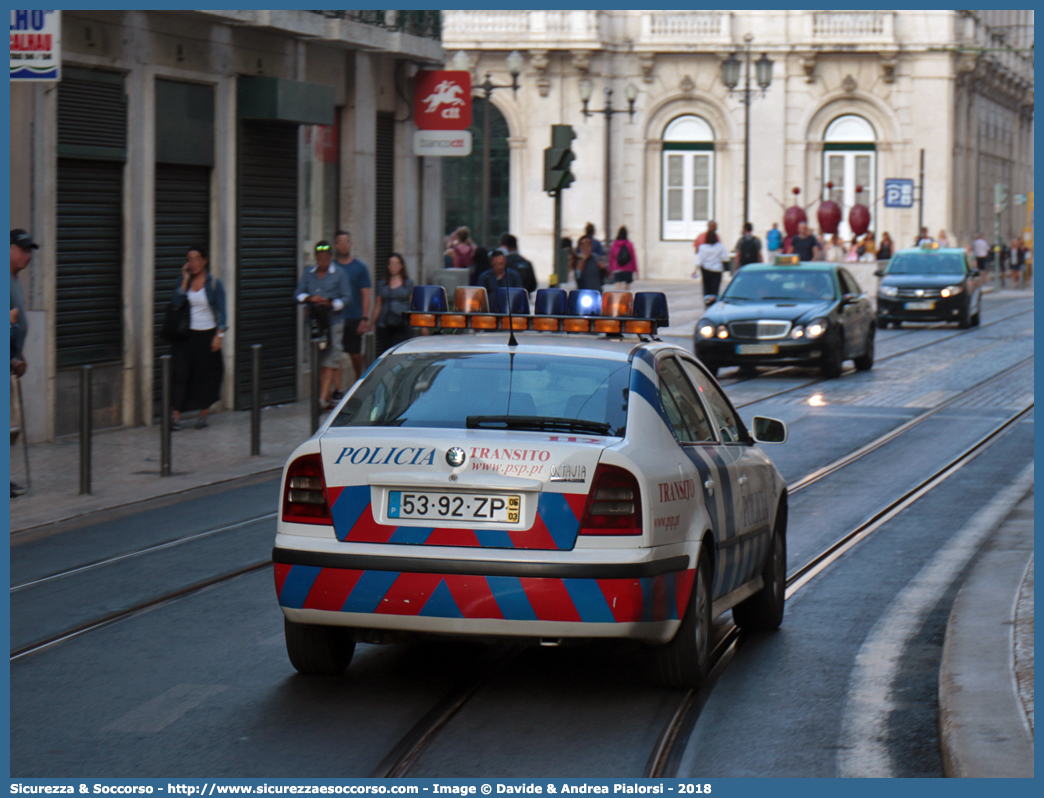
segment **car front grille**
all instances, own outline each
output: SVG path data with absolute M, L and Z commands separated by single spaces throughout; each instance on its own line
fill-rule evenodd
M 904 299 L 933 299 L 940 298 L 941 294 L 941 289 L 935 288 L 899 288 L 897 297 Z
M 730 333 L 735 337 L 753 339 L 776 339 L 785 337 L 791 330 L 791 321 L 768 320 L 735 321 L 729 325 Z

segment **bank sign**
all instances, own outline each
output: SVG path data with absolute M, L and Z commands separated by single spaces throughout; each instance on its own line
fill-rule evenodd
M 472 105 L 470 73 L 466 71 L 444 70 L 427 70 L 418 72 L 415 78 L 414 118 L 418 129 L 414 137 L 414 151 L 416 155 L 433 156 L 469 156 L 472 148 L 472 136 L 468 129 L 472 122 Z
M 61 51 L 61 12 L 57 10 L 10 10 L 10 80 L 15 81 L 60 81 Z

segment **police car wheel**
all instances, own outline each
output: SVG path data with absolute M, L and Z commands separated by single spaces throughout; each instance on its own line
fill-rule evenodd
M 959 329 L 967 329 L 972 326 L 972 322 L 970 304 L 968 304 L 961 310 L 958 323 Z
M 292 665 L 300 673 L 309 674 L 339 675 L 347 669 L 353 656 L 355 645 L 351 630 L 344 627 L 302 624 L 296 623 L 284 618 L 284 633 L 288 655 Z
M 698 688 L 706 677 L 710 667 L 711 605 L 711 568 L 709 558 L 703 553 L 697 568 L 690 597 L 685 615 L 674 637 L 669 643 L 656 647 L 653 652 L 654 675 L 657 681 L 666 686 L 681 688 Z
M 750 630 L 762 630 L 769 631 L 777 629 L 782 623 L 784 612 L 786 577 L 786 545 L 785 536 L 778 521 L 774 532 L 768 559 L 762 572 L 763 586 L 760 591 L 733 608 L 733 619 L 740 628 Z
M 896 329 L 900 329 L 902 326 L 902 321 L 900 320 L 896 320 L 891 323 L 893 328 Z

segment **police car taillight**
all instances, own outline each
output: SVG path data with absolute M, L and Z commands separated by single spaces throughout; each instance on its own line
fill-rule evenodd
M 600 463 L 596 470 L 579 534 L 586 535 L 642 535 L 641 498 L 639 484 L 634 475 L 624 468 Z
M 332 524 L 332 519 L 326 498 L 325 481 L 320 454 L 307 454 L 295 459 L 288 468 L 284 490 L 282 519 L 286 522 L 313 524 Z

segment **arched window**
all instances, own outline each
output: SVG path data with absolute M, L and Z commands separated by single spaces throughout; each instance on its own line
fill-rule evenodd
M 662 201 L 662 236 L 664 240 L 690 240 L 706 230 L 707 222 L 714 217 L 714 133 L 709 124 L 699 116 L 687 115 L 676 118 L 669 123 L 663 134 L 662 175 L 663 194 Z
M 509 196 L 510 154 L 508 142 L 509 127 L 501 112 L 491 103 L 477 101 L 473 103 L 471 132 L 473 140 L 472 151 L 468 157 L 442 157 L 444 212 L 444 230 L 447 235 L 460 226 L 467 226 L 477 243 L 486 247 L 493 246 L 503 232 L 509 232 Z M 488 104 L 490 113 L 490 205 L 488 209 L 486 241 L 478 241 L 481 215 L 484 113 Z
M 857 201 L 856 186 L 862 186 L 863 190 L 858 196 L 858 201 L 871 210 L 871 228 L 875 228 L 876 214 L 875 201 L 876 135 L 870 123 L 863 117 L 851 114 L 838 117 L 831 122 L 824 135 L 823 189 L 823 199 L 832 199 L 839 204 L 842 210 L 842 220 L 838 232 L 845 240 L 851 236 L 847 218 L 849 210 Z M 832 189 L 827 188 L 827 182 L 834 184 Z

